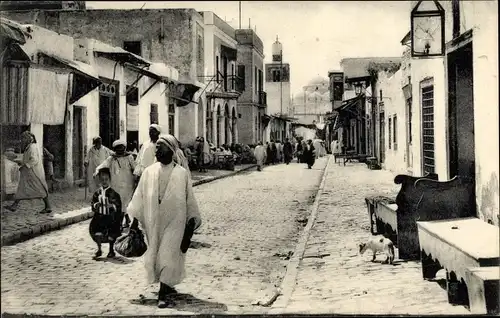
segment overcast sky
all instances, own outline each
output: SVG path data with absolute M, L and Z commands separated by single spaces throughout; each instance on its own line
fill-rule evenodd
M 264 43 L 265 61 L 271 61 L 271 47 L 277 36 L 283 45 L 284 62 L 290 62 L 292 95 L 301 91 L 303 86 L 316 76 L 326 77 L 329 70 L 340 69 L 339 60 L 348 57 L 391 56 L 401 56 L 402 50 L 400 41 L 410 29 L 410 1 L 404 1 L 250 1 L 242 1 L 242 28 L 248 28 L 249 22 Z M 234 28 L 238 28 L 238 1 L 167 1 L 127 2 L 87 1 L 87 6 L 96 9 L 125 9 L 148 8 L 193 8 L 199 11 L 212 11 L 227 22 Z

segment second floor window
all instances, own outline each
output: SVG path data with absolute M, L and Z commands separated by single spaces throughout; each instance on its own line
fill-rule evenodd
M 123 45 L 124 50 L 130 52 L 139 56 L 143 56 L 142 55 L 141 41 L 125 41 Z
M 158 105 L 156 104 L 151 104 L 150 107 L 150 124 L 159 124 L 158 111 Z
M 272 72 L 273 78 L 273 82 L 280 82 L 281 80 L 281 74 L 280 70 L 273 70 Z

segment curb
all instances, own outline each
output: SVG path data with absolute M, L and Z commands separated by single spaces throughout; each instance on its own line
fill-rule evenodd
M 93 213 L 88 207 L 81 210 L 88 210 L 77 215 L 62 219 L 55 220 L 18 231 L 10 234 L 2 235 L 1 240 L 1 247 L 11 245 L 22 242 L 53 231 L 61 229 L 67 226 L 81 222 L 92 218 Z M 193 187 L 221 179 L 236 175 L 242 172 L 250 170 L 256 167 L 258 165 L 251 165 L 240 170 L 234 171 L 224 175 L 206 178 L 201 180 L 193 181 Z
M 293 255 L 290 259 L 288 263 L 286 272 L 280 287 L 282 294 L 275 302 L 266 314 L 280 314 L 282 310 L 286 308 L 294 290 L 300 262 L 304 255 L 311 230 L 314 225 L 319 209 L 319 203 L 320 197 L 325 185 L 326 177 L 327 176 L 329 167 L 332 161 L 332 156 L 329 156 L 328 160 L 323 173 L 321 182 L 316 194 L 314 202 L 311 208 L 311 214 L 305 228 L 300 237 Z

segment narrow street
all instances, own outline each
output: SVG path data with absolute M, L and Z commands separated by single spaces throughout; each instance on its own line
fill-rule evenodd
M 327 169 L 324 187 L 320 193 L 318 213 L 309 237 L 303 257 L 300 261 L 296 283 L 290 298 L 283 308 L 274 308 L 272 313 L 303 313 L 312 314 L 325 313 L 348 314 L 401 314 L 424 315 L 433 314 L 440 315 L 453 314 L 470 315 L 469 311 L 463 306 L 448 305 L 446 287 L 442 288 L 438 283 L 445 284 L 441 278 L 436 281 L 426 281 L 422 278 L 420 261 L 411 261 L 405 262 L 399 259 L 396 247 L 396 260 L 394 266 L 381 264 L 386 256 L 379 253 L 375 263 L 371 262 L 371 252 L 367 251 L 363 256 L 359 255 L 359 244 L 365 242 L 370 236 L 369 220 L 364 198 L 371 195 L 392 193 L 394 198 L 400 187 L 393 183 L 394 174 L 384 170 L 368 170 L 364 164 L 350 163 L 345 166 L 334 164 L 332 159 Z M 445 277 L 443 273 L 439 278 Z
M 12 246 L 2 247 L 2 276 L 1 281 L 2 313 L 49 314 L 53 315 L 74 314 L 146 315 L 153 314 L 173 314 L 179 311 L 195 313 L 236 313 L 263 312 L 269 308 L 251 305 L 255 300 L 281 283 L 288 261 L 275 255 L 285 254 L 294 250 L 298 235 L 305 223 L 296 220 L 306 217 L 320 182 L 327 158 L 318 159 L 312 170 L 308 170 L 303 164 L 278 165 L 265 168 L 263 172 L 253 171 L 198 186 L 194 190 L 201 209 L 204 224 L 193 238 L 195 247 L 188 251 L 186 280 L 176 288 L 181 294 L 175 309 L 158 309 L 155 293 L 157 286 L 146 286 L 145 273 L 140 259 L 92 260 L 95 246 L 88 233 L 89 220 Z M 143 304 L 138 302 L 141 294 L 147 297 Z

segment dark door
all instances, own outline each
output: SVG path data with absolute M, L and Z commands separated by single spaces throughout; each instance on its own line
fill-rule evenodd
M 448 55 L 449 93 L 449 138 L 450 155 L 449 159 L 450 173 L 450 177 L 459 176 L 472 182 L 475 182 L 475 153 L 474 130 L 473 78 L 472 55 L 472 42 Z
M 83 160 L 84 156 L 83 149 L 84 146 L 83 141 L 83 108 L 74 106 L 73 111 L 73 177 L 75 181 L 84 179 L 84 169 Z
M 380 163 L 383 163 L 385 160 L 385 113 L 381 112 L 383 113 L 380 113 Z
M 99 133 L 102 139 L 103 145 L 109 148 L 111 148 L 113 142 L 119 138 L 119 119 L 118 96 L 118 83 L 114 82 L 106 81 L 103 78 L 104 83 L 100 85 L 99 96 L 99 121 L 100 119 L 99 128 L 100 126 Z

